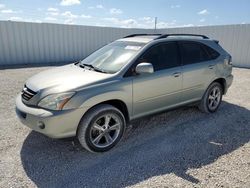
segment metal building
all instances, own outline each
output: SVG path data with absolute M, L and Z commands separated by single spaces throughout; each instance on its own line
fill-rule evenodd
M 127 35 L 135 33 L 154 33 L 156 30 L 148 29 L 131 29 L 121 28 L 99 27 L 90 26 L 70 25 L 59 24 L 39 23 L 16 22 L 10 21 L 0 21 L 0 65 L 43 64 L 51 63 L 52 64 L 70 62 L 77 60 L 82 59 L 95 50 L 112 41 Z M 250 25 L 235 25 L 217 26 L 195 27 L 177 28 L 165 29 L 160 29 L 155 32 L 160 33 L 191 33 L 204 34 L 214 39 L 219 40 L 221 45 L 232 54 L 234 66 L 245 67 L 250 68 Z

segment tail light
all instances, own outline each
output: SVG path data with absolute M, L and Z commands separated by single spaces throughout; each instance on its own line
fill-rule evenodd
M 224 64 L 227 65 L 232 65 L 232 57 L 230 56 L 224 59 Z

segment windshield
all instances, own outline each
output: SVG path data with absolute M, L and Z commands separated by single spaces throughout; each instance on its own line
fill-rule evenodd
M 103 47 L 90 55 L 86 58 L 80 62 L 80 65 L 90 65 L 97 70 L 101 70 L 104 72 L 110 73 L 114 73 L 118 71 L 132 59 L 139 51 L 145 44 L 144 43 L 132 42 L 120 41 L 116 41 L 112 43 Z

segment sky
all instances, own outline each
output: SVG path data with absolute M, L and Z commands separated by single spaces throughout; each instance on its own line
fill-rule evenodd
M 149 1 L 143 0 L 0 0 L 0 20 L 35 22 L 85 25 L 111 27 L 134 28 L 154 28 L 154 20 L 157 16 L 157 28 L 187 27 L 192 26 L 218 25 L 237 24 L 245 24 L 250 23 L 250 0 L 147 0 Z

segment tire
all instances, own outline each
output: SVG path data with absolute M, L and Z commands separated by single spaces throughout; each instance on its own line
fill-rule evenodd
M 82 118 L 79 124 L 77 132 L 77 136 L 80 143 L 85 149 L 91 152 L 104 152 L 109 150 L 115 146 L 121 139 L 125 129 L 126 123 L 124 116 L 120 110 L 111 105 L 105 104 L 100 105 L 96 106 L 89 110 Z
M 214 113 L 219 107 L 221 103 L 222 99 L 223 91 L 222 86 L 221 84 L 217 82 L 213 82 L 208 88 L 203 96 L 203 97 L 200 103 L 199 108 L 202 112 L 207 113 Z

